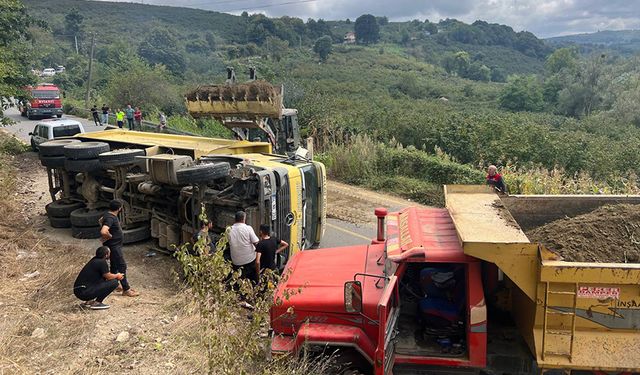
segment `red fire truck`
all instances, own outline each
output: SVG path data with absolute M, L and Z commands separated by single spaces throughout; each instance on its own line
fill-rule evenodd
M 55 85 L 50 83 L 42 83 L 35 86 L 28 86 L 24 88 L 27 96 L 21 99 L 19 108 L 21 115 L 31 119 L 38 117 L 51 117 L 55 115 L 59 118 L 62 117 L 63 112 L 62 105 L 62 101 L 59 88 Z

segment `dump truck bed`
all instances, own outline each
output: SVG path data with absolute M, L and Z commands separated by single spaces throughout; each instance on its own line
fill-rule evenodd
M 454 186 L 445 186 L 446 204 L 465 254 L 496 264 L 508 278 L 511 291 L 511 311 L 521 333 L 541 368 L 557 368 L 577 370 L 640 371 L 640 356 L 637 351 L 640 346 L 640 264 L 612 263 L 567 262 L 541 244 L 530 242 L 518 223 L 521 219 L 529 226 L 560 218 L 610 203 L 640 203 L 640 196 L 564 196 L 508 197 L 501 197 L 485 186 Z M 514 207 L 517 213 L 513 216 L 508 207 Z
M 254 142 L 192 136 L 122 130 L 113 129 L 104 131 L 79 134 L 77 138 L 89 141 L 100 141 L 120 144 L 124 147 L 128 145 L 142 146 L 146 148 L 156 147 L 165 151 L 172 151 L 177 154 L 189 155 L 195 159 L 199 158 L 204 155 L 220 154 L 227 155 L 257 153 L 272 153 L 271 145 L 267 142 Z

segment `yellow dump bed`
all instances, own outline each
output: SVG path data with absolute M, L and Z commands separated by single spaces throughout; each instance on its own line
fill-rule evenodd
M 465 254 L 496 264 L 507 275 L 511 285 L 512 314 L 525 340 L 534 354 L 540 367 L 581 370 L 624 371 L 640 371 L 640 264 L 610 263 L 566 262 L 541 244 L 531 243 L 520 227 L 519 222 L 541 224 L 541 217 L 551 220 L 609 203 L 640 203 L 640 196 L 570 196 L 501 197 L 485 186 L 454 186 L 445 186 L 446 204 Z
M 213 138 L 157 133 L 152 133 L 114 129 L 97 132 L 78 134 L 76 137 L 84 140 L 108 142 L 114 144 L 120 144 L 124 147 L 129 146 L 136 146 L 153 149 L 155 148 L 158 152 L 172 152 L 176 154 L 189 155 L 195 159 L 199 158 L 204 155 L 219 154 L 229 155 L 236 154 L 265 153 L 271 153 L 271 145 L 267 142 L 254 142 Z

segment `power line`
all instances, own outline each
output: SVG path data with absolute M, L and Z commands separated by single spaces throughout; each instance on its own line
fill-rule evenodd
M 260 9 L 264 8 L 275 7 L 285 5 L 297 4 L 308 3 L 317 1 L 319 0 L 303 0 L 299 1 L 293 1 L 278 3 L 261 5 L 257 6 L 243 8 L 220 10 L 220 12 L 230 12 L 234 11 Z
M 264 4 L 241 8 L 221 10 L 215 10 L 213 11 L 226 12 L 266 8 L 287 5 L 306 3 L 318 1 L 319 0 L 298 0 L 292 1 L 278 3 Z M 187 4 L 180 4 L 180 6 L 185 7 L 192 7 L 214 5 L 234 3 L 250 1 L 252 0 L 224 0 L 222 1 L 210 1 L 197 3 Z M 159 5 L 170 6 L 174 6 L 174 4 L 156 4 Z

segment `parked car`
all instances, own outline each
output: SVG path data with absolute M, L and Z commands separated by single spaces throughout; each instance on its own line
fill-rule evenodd
M 44 77 L 48 77 L 55 76 L 56 72 L 56 70 L 52 68 L 47 68 L 43 70 L 41 75 Z
M 57 73 L 61 73 L 65 72 L 66 68 L 64 67 L 65 66 L 59 65 L 55 68 L 55 72 Z
M 31 146 L 34 151 L 38 151 L 38 146 L 42 143 L 50 140 L 74 136 L 75 134 L 86 133 L 82 125 L 79 121 L 68 119 L 52 119 L 40 122 L 36 125 L 33 131 L 28 134 L 31 136 Z

